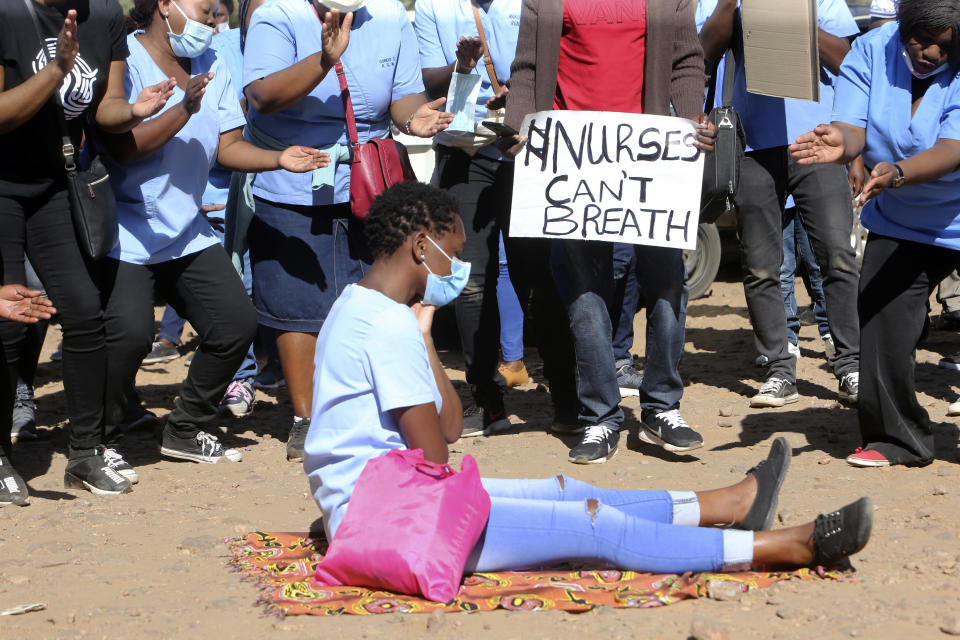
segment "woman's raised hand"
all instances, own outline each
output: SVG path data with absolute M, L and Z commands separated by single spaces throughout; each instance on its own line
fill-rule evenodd
M 458 41 L 456 53 L 457 63 L 455 71 L 459 73 L 470 73 L 475 67 L 482 54 L 483 50 L 482 42 L 478 36 L 469 37 L 461 36 Z
M 68 12 L 57 38 L 56 56 L 54 61 L 61 73 L 65 76 L 72 71 L 79 49 L 77 29 L 77 11 L 71 8 Z
M 837 162 L 843 157 L 844 147 L 844 137 L 840 128 L 834 125 L 820 124 L 812 131 L 798 137 L 795 143 L 789 147 L 792 156 L 798 160 L 799 164 L 825 164 Z
M 191 78 L 185 90 L 185 95 L 182 102 L 183 107 L 187 112 L 191 116 L 199 111 L 205 91 L 207 86 L 214 76 L 212 72 L 200 74 Z
M 0 317 L 9 320 L 28 324 L 35 323 L 41 319 L 48 319 L 57 312 L 51 301 L 43 296 L 42 292 L 29 289 L 21 285 L 11 284 L 0 287 Z
M 161 111 L 171 96 L 173 95 L 176 81 L 173 77 L 154 85 L 146 87 L 142 90 L 137 99 L 131 106 L 133 117 L 142 119 L 152 117 Z
M 323 45 L 322 62 L 327 69 L 331 69 L 344 53 L 349 43 L 351 28 L 354 16 L 353 12 L 348 12 L 341 22 L 339 10 L 333 9 L 325 13 L 322 29 L 322 39 Z
M 279 157 L 279 167 L 285 170 L 296 173 L 304 173 L 320 168 L 328 166 L 330 159 L 329 154 L 321 152 L 317 149 L 296 145 L 288 147 L 282 151 Z
M 409 305 L 416 318 L 422 334 L 426 337 L 431 335 L 432 324 L 436 308 L 434 305 L 425 305 L 419 301 Z
M 408 133 L 419 137 L 428 138 L 447 128 L 453 120 L 454 114 L 438 110 L 446 103 L 446 97 L 442 97 L 421 105 L 414 113 L 408 125 Z

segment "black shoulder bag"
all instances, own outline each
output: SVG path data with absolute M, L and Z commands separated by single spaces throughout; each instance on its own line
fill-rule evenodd
M 741 166 L 745 148 L 745 134 L 739 115 L 732 107 L 733 92 L 736 69 L 736 46 L 727 51 L 724 67 L 724 79 L 722 95 L 722 106 L 710 109 L 709 118 L 718 128 L 714 153 L 705 155 L 700 218 L 700 223 L 712 223 L 729 209 L 733 209 L 739 185 Z M 716 94 L 717 74 L 715 69 L 712 76 L 706 104 L 712 105 Z
M 95 155 L 88 169 L 79 171 L 75 161 L 76 152 L 70 136 L 58 86 L 54 93 L 54 99 L 62 140 L 62 152 L 66 174 L 69 200 L 75 229 L 82 251 L 92 259 L 99 260 L 108 254 L 117 243 L 119 234 L 117 210 L 115 198 L 109 183 L 109 174 L 99 156 Z M 52 64 L 47 55 L 46 44 L 32 0 L 24 0 L 33 21 L 45 63 Z M 87 141 L 89 147 L 92 139 L 88 132 Z

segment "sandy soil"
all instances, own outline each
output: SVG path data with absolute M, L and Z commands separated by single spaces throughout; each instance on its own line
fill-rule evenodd
M 781 495 L 780 520 L 795 525 L 868 493 L 877 506 L 873 541 L 854 561 L 858 582 L 785 584 L 778 590 L 747 594 L 738 603 L 703 600 L 652 610 L 596 610 L 587 614 L 494 612 L 475 615 L 350 617 L 324 619 L 307 617 L 267 618 L 254 603 L 258 591 L 227 570 L 227 546 L 222 540 L 255 529 L 302 532 L 318 515 L 300 466 L 286 462 L 284 444 L 291 409 L 285 395 L 258 392 L 255 413 L 244 419 L 222 421 L 225 440 L 243 449 L 243 463 L 206 466 L 159 459 L 156 433 L 135 433 L 128 437 L 126 458 L 138 468 L 141 480 L 131 495 L 106 499 L 63 489 L 65 400 L 57 366 L 47 361 L 59 337 L 51 330 L 44 350 L 38 385 L 39 419 L 48 440 L 16 445 L 20 469 L 32 488 L 32 506 L 0 511 L 0 609 L 26 603 L 46 602 L 46 610 L 0 620 L 0 638 L 224 637 L 361 638 L 474 637 L 538 639 L 597 633 L 603 638 L 686 638 L 695 619 L 726 627 L 738 638 L 846 637 L 905 638 L 938 637 L 947 618 L 960 613 L 957 427 L 944 413 L 955 398 L 960 375 L 935 366 L 940 356 L 960 349 L 960 336 L 935 330 L 918 357 L 917 378 L 921 401 L 936 422 L 938 461 L 924 469 L 856 470 L 842 460 L 856 445 L 856 414 L 836 403 L 836 382 L 826 369 L 815 327 L 803 327 L 799 370 L 801 401 L 782 410 L 751 410 L 746 399 L 760 384 L 742 290 L 730 275 L 713 286 L 713 295 L 690 304 L 685 357 L 680 368 L 687 384 L 682 413 L 705 437 L 705 447 L 691 455 L 673 456 L 636 439 L 637 400 L 624 401 L 631 433 L 617 458 L 604 465 L 576 466 L 565 462 L 569 443 L 545 432 L 550 400 L 533 386 L 510 392 L 507 401 L 516 428 L 509 434 L 457 443 L 455 459 L 465 452 L 475 455 L 485 476 L 542 477 L 560 472 L 601 485 L 634 488 L 708 488 L 732 483 L 764 455 L 773 436 L 785 435 L 796 455 Z M 147 405 L 161 415 L 169 411 L 187 367 L 183 359 L 141 370 L 138 381 Z M 453 376 L 463 377 L 456 354 L 445 354 Z M 720 418 L 721 408 L 732 408 L 733 418 Z

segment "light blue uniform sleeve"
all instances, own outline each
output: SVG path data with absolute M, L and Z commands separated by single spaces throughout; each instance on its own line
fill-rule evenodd
M 859 34 L 859 29 L 848 6 L 844 0 L 821 0 L 818 4 L 818 24 L 821 29 L 837 37 L 849 37 Z
M 868 42 L 870 38 L 857 39 L 841 65 L 840 74 L 835 83 L 835 94 L 831 120 L 842 122 L 859 127 L 865 128 L 867 124 L 872 68 L 872 52 Z
M 401 5 L 399 5 L 398 19 L 401 36 L 400 48 L 394 78 L 391 100 L 397 100 L 409 95 L 424 92 L 424 87 L 422 81 L 420 56 L 418 51 L 417 38 L 411 25 Z
M 296 42 L 293 26 L 285 14 L 277 8 L 266 5 L 259 8 L 254 14 L 247 34 L 243 67 L 243 86 L 245 87 L 257 80 L 287 68 L 296 63 Z
M 224 81 L 221 87 L 221 93 L 218 105 L 218 115 L 219 129 L 220 133 L 243 127 L 246 123 L 245 117 L 242 110 L 227 69 L 225 65 L 220 65 L 219 73 L 224 74 Z
M 419 47 L 420 63 L 423 68 L 436 68 L 448 65 L 442 49 L 433 0 L 418 0 L 415 7 L 415 31 L 417 36 Z
M 947 98 L 945 102 L 943 115 L 940 120 L 940 127 L 938 138 L 943 139 L 960 140 L 960 80 L 956 76 L 951 84 Z
M 377 337 L 368 345 L 367 356 L 373 380 L 374 389 L 381 411 L 434 403 L 436 385 L 419 327 L 414 316 L 408 309 L 398 308 L 389 312 L 379 320 L 377 330 L 371 334 Z

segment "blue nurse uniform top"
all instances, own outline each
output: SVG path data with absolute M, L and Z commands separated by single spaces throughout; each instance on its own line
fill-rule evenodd
M 457 42 L 461 36 L 470 37 L 479 35 L 470 0 L 417 0 L 415 8 L 416 12 L 415 29 L 419 44 L 420 59 L 423 69 L 444 67 L 456 61 Z M 522 0 L 492 0 L 487 10 L 478 7 L 485 35 L 498 80 L 504 84 L 510 77 L 510 68 L 516 52 L 522 4 Z M 482 56 L 473 72 L 481 76 L 481 86 L 476 106 L 475 118 L 479 122 L 487 118 L 486 102 L 495 95 Z M 477 153 L 498 160 L 507 160 L 499 151 L 496 143 L 492 142 Z M 438 135 L 438 142 L 443 143 L 443 132 Z
M 741 51 L 737 61 L 734 86 L 733 105 L 740 115 L 746 134 L 747 151 L 760 150 L 791 144 L 800 135 L 810 131 L 818 125 L 828 121 L 833 101 L 835 76 L 821 68 L 820 79 L 820 101 L 816 102 L 751 94 L 746 91 L 744 63 Z M 859 30 L 847 4 L 842 0 L 818 0 L 818 26 L 829 34 L 844 38 L 858 34 Z M 695 13 L 698 32 L 716 8 L 719 0 L 699 0 Z M 717 104 L 722 94 L 723 67 L 722 62 L 718 64 Z M 707 111 L 715 105 L 707 105 Z
M 903 57 L 898 24 L 893 21 L 858 38 L 843 63 L 837 87 L 832 120 L 866 129 L 866 146 L 863 152 L 865 164 L 870 168 L 881 162 L 896 163 L 932 147 L 938 139 L 960 140 L 960 73 L 955 67 L 946 70 L 935 77 L 912 117 L 912 76 Z M 861 215 L 862 223 L 872 232 L 897 238 L 960 250 L 960 172 L 956 171 L 929 183 L 884 190 L 878 197 L 868 202 Z
M 200 210 L 209 172 L 216 160 L 220 134 L 244 126 L 245 120 L 228 71 L 214 51 L 209 50 L 191 61 L 191 75 L 211 72 L 215 75 L 207 86 L 199 111 L 161 148 L 145 157 L 130 162 L 118 163 L 104 153 L 117 203 L 119 226 L 119 243 L 109 255 L 124 262 L 139 264 L 153 264 L 173 260 L 219 244 L 219 240 Z M 129 101 L 133 101 L 145 87 L 164 81 L 168 77 L 156 64 L 136 37 L 140 30 L 127 37 L 130 54 L 126 64 L 125 91 Z M 186 94 L 179 85 L 161 112 L 177 107 Z
M 390 129 L 390 105 L 392 101 L 423 91 L 417 41 L 404 8 L 398 0 L 371 0 L 355 14 L 348 47 L 341 58 L 351 95 L 358 131 L 359 142 L 388 137 Z M 247 34 L 243 63 L 243 83 L 245 87 L 257 80 L 285 69 L 322 50 L 321 23 L 308 0 L 275 0 L 261 6 L 254 14 Z M 337 73 L 332 69 L 306 98 L 286 109 L 272 114 L 260 114 L 250 105 L 247 117 L 256 128 L 280 142 L 320 148 L 333 144 L 350 145 Z M 313 190 L 311 173 L 296 174 L 282 170 L 259 173 L 254 180 L 252 192 L 256 196 L 275 203 L 295 205 L 325 205 L 349 202 L 350 163 L 337 164 L 334 188 L 327 186 Z

